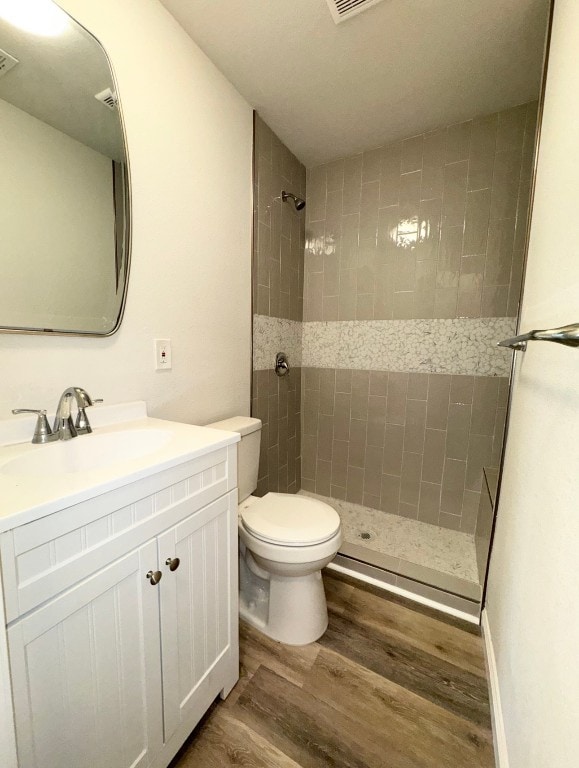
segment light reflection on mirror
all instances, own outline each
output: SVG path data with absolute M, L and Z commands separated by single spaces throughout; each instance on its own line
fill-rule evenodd
M 20 29 L 37 35 L 48 36 L 55 36 L 64 33 L 69 25 L 69 17 L 54 3 L 50 0 L 0 0 L 0 17 Z

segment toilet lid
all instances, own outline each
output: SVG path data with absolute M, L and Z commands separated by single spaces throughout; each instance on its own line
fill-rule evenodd
M 340 519 L 336 511 L 325 503 L 309 497 L 291 494 L 267 493 L 264 497 L 257 499 L 249 506 L 241 508 L 240 513 L 245 528 L 256 537 L 267 542 L 289 546 L 306 546 L 321 543 L 333 537 L 340 529 Z

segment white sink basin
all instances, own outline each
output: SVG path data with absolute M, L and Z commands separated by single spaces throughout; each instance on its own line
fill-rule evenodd
M 222 460 L 228 462 L 233 460 L 230 448 L 239 441 L 239 435 L 209 428 L 148 417 L 144 401 L 129 403 L 95 407 L 91 414 L 93 433 L 82 435 L 67 441 L 57 441 L 44 445 L 34 445 L 29 442 L 34 426 L 34 419 L 30 417 L 0 421 L 0 533 L 122 487 L 160 472 L 170 472 L 173 479 L 183 473 L 174 469 L 183 465 L 183 472 L 190 461 L 222 448 Z
M 60 441 L 36 447 L 0 465 L 0 475 L 13 476 L 43 477 L 64 474 L 69 474 L 93 471 L 116 465 L 121 462 L 139 459 L 162 449 L 172 438 L 172 432 L 168 430 L 147 428 L 118 431 L 106 433 L 82 435 L 67 441 Z

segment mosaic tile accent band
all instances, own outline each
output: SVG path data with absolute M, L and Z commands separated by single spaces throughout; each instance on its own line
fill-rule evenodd
M 307 367 L 489 376 L 508 376 L 511 362 L 511 352 L 495 346 L 500 339 L 514 335 L 516 322 L 515 318 L 500 318 L 319 322 L 302 323 L 283 319 L 254 315 L 253 370 L 267 370 L 272 368 L 276 353 L 283 350 L 289 356 L 290 365 Z
M 512 352 L 496 346 L 497 341 L 514 335 L 516 323 L 514 318 L 462 318 L 452 319 L 321 322 L 308 322 L 303 325 L 302 363 L 304 367 L 331 368 L 488 376 L 508 376 L 510 368 Z
M 291 368 L 300 367 L 302 358 L 302 322 L 259 315 L 254 315 L 253 320 L 253 371 L 273 369 L 276 354 L 281 351 L 287 354 Z

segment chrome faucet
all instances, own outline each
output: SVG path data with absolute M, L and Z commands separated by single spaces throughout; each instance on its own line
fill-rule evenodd
M 58 405 L 52 433 L 58 435 L 57 439 L 66 440 L 73 438 L 80 434 L 92 432 L 86 413 L 86 407 L 92 406 L 93 402 L 89 394 L 83 389 L 79 387 L 69 387 L 61 395 Z M 73 424 L 71 412 L 71 406 L 73 397 L 75 399 L 78 407 L 78 412 L 76 424 Z
M 102 399 L 93 400 L 87 392 L 82 387 L 69 387 L 61 395 L 57 408 L 54 424 L 51 430 L 47 420 L 45 410 L 21 409 L 13 409 L 12 413 L 16 414 L 23 413 L 35 413 L 38 418 L 32 442 L 44 444 L 58 440 L 69 440 L 81 434 L 91 433 L 92 431 L 85 409 L 97 402 L 102 402 Z M 75 424 L 73 422 L 71 408 L 73 397 L 76 402 L 78 410 Z

